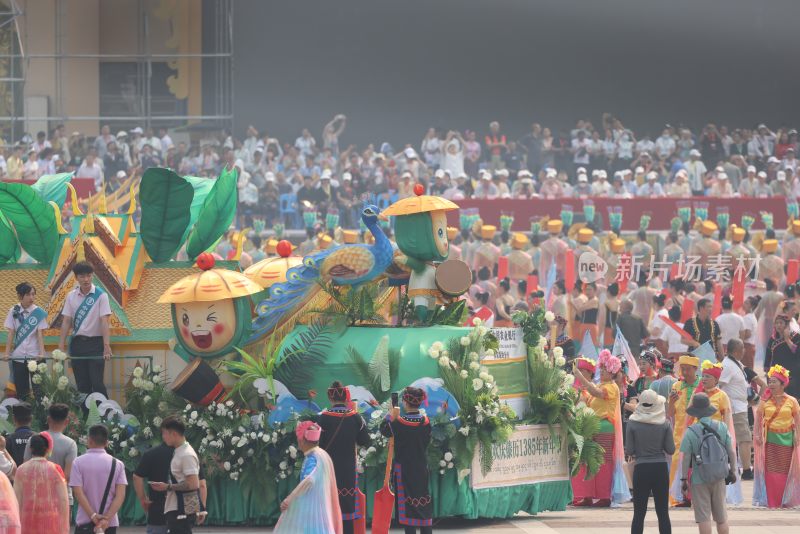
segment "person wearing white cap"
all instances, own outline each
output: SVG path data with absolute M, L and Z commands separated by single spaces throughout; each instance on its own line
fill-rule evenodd
M 498 194 L 500 198 L 510 198 L 510 188 L 508 184 L 508 178 L 510 174 L 508 168 L 504 168 L 496 171 L 494 178 L 494 182 L 498 190 Z
M 760 198 L 768 198 L 772 196 L 772 190 L 770 186 L 767 182 L 767 174 L 764 170 L 757 173 L 757 183 L 753 191 L 753 197 Z
M 580 172 L 577 176 L 576 184 L 573 189 L 572 194 L 574 198 L 584 199 L 589 198 L 592 194 L 591 186 L 589 183 L 588 178 L 585 172 Z
M 756 177 L 757 171 L 755 166 L 751 165 L 747 167 L 746 175 L 739 184 L 738 191 L 740 197 L 755 197 L 754 192 L 758 182 Z
M 733 196 L 733 189 L 728 176 L 726 172 L 716 172 L 716 178 L 709 192 L 709 197 L 720 198 L 729 198 Z
M 795 174 L 797 173 L 798 163 L 795 153 L 795 149 L 791 147 L 788 147 L 785 152 L 784 158 L 781 163 L 781 167 L 783 170 L 787 170 L 791 169 L 792 173 Z
M 634 178 L 633 172 L 629 169 L 623 169 L 619 171 L 621 176 L 623 180 L 623 186 L 631 198 L 635 197 L 638 190 L 638 186 Z
M 693 149 L 689 152 L 690 157 L 689 161 L 684 162 L 684 165 L 688 174 L 688 181 L 694 196 L 701 196 L 705 193 L 704 178 L 707 172 L 707 169 L 701 158 L 701 154 L 697 149 Z
M 791 185 L 787 178 L 787 172 L 782 170 L 776 172 L 776 179 L 771 184 L 773 196 L 784 196 L 788 198 L 791 196 Z
M 593 196 L 608 197 L 612 188 L 607 179 L 607 172 L 601 169 L 599 170 L 593 171 L 593 175 L 597 174 L 595 180 L 591 185 L 591 193 Z
M 623 175 L 623 171 L 618 171 L 614 173 L 612 187 L 608 196 L 612 198 L 632 198 L 632 196 L 626 188 L 624 184 Z
M 495 199 L 499 197 L 499 191 L 498 186 L 493 183 L 491 172 L 484 169 L 482 169 L 479 174 L 480 179 L 478 185 L 477 185 L 473 194 L 473 198 L 480 199 Z
M 674 181 L 667 186 L 667 196 L 675 198 L 684 198 L 692 196 L 692 192 L 687 180 L 689 175 L 685 169 L 681 169 L 676 172 Z
M 541 197 L 547 199 L 556 199 L 564 197 L 564 192 L 562 187 L 557 178 L 558 173 L 554 168 L 549 168 L 544 171 L 545 175 L 545 180 L 541 187 L 539 192 Z
M 651 171 L 646 176 L 647 181 L 638 188 L 637 197 L 652 198 L 665 196 L 663 188 L 658 181 L 658 173 Z

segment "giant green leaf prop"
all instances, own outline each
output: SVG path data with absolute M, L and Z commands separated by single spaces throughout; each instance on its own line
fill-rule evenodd
M 59 239 L 58 229 L 53 208 L 38 195 L 31 186 L 21 183 L 0 183 L 0 210 L 14 227 L 21 247 L 35 260 L 41 263 L 50 263 L 56 252 Z
M 198 219 L 198 217 L 204 205 L 206 199 L 217 181 L 209 178 L 187 176 L 182 177 L 193 186 L 194 192 L 194 196 L 190 208 L 190 220 L 183 236 L 182 243 L 185 242 L 194 225 Z
M 59 208 L 62 208 L 66 200 L 68 191 L 67 184 L 70 183 L 74 173 L 58 173 L 60 174 L 43 175 L 31 186 L 45 202 L 53 201 L 57 204 Z
M 140 187 L 141 216 L 140 231 L 145 249 L 152 260 L 157 263 L 169 261 L 182 245 L 185 233 L 191 220 L 191 206 L 195 190 L 190 183 L 171 170 L 162 168 L 149 168 L 143 175 Z
M 237 180 L 238 172 L 234 169 L 229 171 L 223 170 L 205 201 L 197 222 L 189 235 L 186 248 L 187 256 L 193 260 L 215 243 L 228 229 L 234 218 L 237 204 Z
M 21 252 L 20 246 L 14 230 L 1 211 L 0 214 L 0 264 L 12 263 L 16 263 L 19 259 Z

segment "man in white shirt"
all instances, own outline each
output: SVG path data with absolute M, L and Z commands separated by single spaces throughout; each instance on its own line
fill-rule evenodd
M 736 439 L 743 468 L 742 480 L 752 480 L 753 474 L 751 467 L 751 460 L 752 434 L 748 419 L 748 389 L 750 380 L 747 371 L 741 363 L 744 353 L 744 345 L 740 339 L 734 337 L 725 346 L 727 354 L 722 363 L 723 369 L 719 382 L 719 386 L 728 396 L 731 402 L 732 416 Z M 755 377 L 755 373 L 750 370 L 751 376 Z
M 104 375 L 105 361 L 110 360 L 112 353 L 110 342 L 110 327 L 109 320 L 111 313 L 108 295 L 100 288 L 93 284 L 93 268 L 90 263 L 84 261 L 74 264 L 73 273 L 79 285 L 67 294 L 62 313 L 63 320 L 60 335 L 59 350 L 65 351 L 67 336 L 72 336 L 69 348 L 69 355 L 74 358 L 72 364 L 78 390 L 87 395 L 97 391 L 107 397 L 107 391 L 103 381 Z
M 670 359 L 675 360 L 681 355 L 688 351 L 688 347 L 684 342 L 683 337 L 671 327 L 664 323 L 662 326 L 661 334 L 659 338 L 668 344 L 667 353 Z M 669 317 L 679 328 L 683 328 L 683 323 L 678 322 L 681 316 L 681 308 L 677 306 L 672 306 L 667 313 Z
M 165 444 L 175 449 L 170 466 L 170 483 L 160 482 L 150 482 L 151 488 L 156 491 L 167 491 L 164 509 L 169 533 L 177 534 L 190 534 L 197 517 L 202 511 L 199 492 L 200 484 L 199 476 L 200 468 L 198 456 L 192 447 L 185 439 L 185 423 L 176 417 L 170 416 L 163 420 L 161 425 L 162 439 Z
M 744 343 L 745 354 L 743 360 L 744 365 L 751 368 L 754 368 L 755 346 L 758 321 L 754 312 L 757 305 L 757 301 L 755 297 L 748 297 L 743 304 L 744 311 L 742 336 L 741 337 Z
M 587 138 L 585 130 L 579 130 L 577 133 L 577 137 L 571 141 L 571 151 L 573 155 L 573 163 L 577 166 L 588 166 L 590 161 L 591 149 L 592 144 L 591 140 Z
M 655 150 L 655 143 L 651 140 L 649 135 L 645 134 L 636 144 L 636 148 L 637 154 L 650 153 Z
M 658 158 L 663 161 L 667 160 L 675 151 L 676 147 L 676 142 L 670 134 L 668 129 L 664 129 L 661 136 L 655 141 L 655 152 Z
M 93 179 L 96 191 L 100 191 L 104 182 L 104 175 L 103 170 L 96 157 L 96 153 L 92 148 L 86 156 L 82 164 L 76 173 L 76 177 L 83 178 L 91 178 Z
M 701 153 L 695 149 L 690 150 L 690 160 L 684 163 L 688 176 L 688 181 L 694 195 L 697 196 L 702 196 L 705 190 L 704 179 L 707 169 L 701 159 Z
M 730 296 L 726 296 L 721 299 L 722 314 L 718 316 L 716 320 L 720 328 L 721 343 L 724 348 L 731 339 L 742 339 L 741 334 L 744 329 L 744 322 L 742 318 L 739 314 L 732 312 L 732 300 Z
M 665 196 L 663 188 L 657 180 L 659 175 L 655 172 L 652 171 L 647 174 L 647 182 L 638 188 L 637 197 L 645 197 L 649 198 Z
M 159 132 L 161 147 L 164 153 L 170 148 L 174 146 L 174 144 L 170 136 L 169 136 L 167 128 L 159 128 Z
M 94 143 L 94 147 L 99 158 L 102 160 L 106 153 L 108 143 L 115 140 L 114 136 L 111 133 L 109 125 L 104 125 L 101 129 L 100 135 L 96 137 Z
M 302 157 L 313 156 L 316 146 L 316 142 L 308 129 L 303 129 L 301 136 L 296 139 L 294 146 L 300 153 Z
M 601 169 L 592 172 L 594 179 L 595 175 L 597 180 L 592 183 L 592 195 L 597 196 L 605 197 L 609 196 L 612 188 L 610 183 L 607 180 L 607 172 Z

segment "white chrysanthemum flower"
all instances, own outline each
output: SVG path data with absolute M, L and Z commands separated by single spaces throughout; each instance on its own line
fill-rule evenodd
M 484 384 L 483 380 L 479 378 L 475 378 L 472 382 L 473 388 L 476 392 L 483 388 Z
M 495 352 L 493 349 L 489 348 L 490 349 L 486 349 L 485 354 L 487 357 L 491 358 L 495 356 Z
M 460 344 L 465 347 L 469 345 L 470 344 L 470 340 L 469 337 L 465 336 L 464 336 L 460 338 Z
M 483 322 L 481 318 L 475 317 L 472 322 L 475 327 L 480 326 Z
M 439 351 L 432 348 L 430 350 L 429 348 L 428 354 L 432 359 L 436 359 L 440 357 L 440 353 Z
M 231 467 L 231 463 L 227 461 L 225 463 L 224 461 L 223 467 L 226 471 L 230 471 Z
M 449 366 L 450 362 L 450 359 L 446 356 L 442 356 L 439 360 L 439 365 L 443 367 L 445 367 Z
M 447 464 L 447 462 L 443 460 L 439 460 L 441 461 L 439 463 L 440 467 L 445 467 Z
M 452 469 L 454 467 L 454 463 L 452 462 L 448 462 L 447 465 L 447 469 Z
M 476 370 L 480 369 L 480 365 L 478 362 L 474 362 L 474 361 L 469 364 L 470 369 L 475 370 Z
M 68 378 L 65 376 L 61 376 L 58 381 L 57 386 L 59 390 L 64 390 L 68 386 L 69 382 Z
M 154 416 L 153 422 L 154 426 L 159 427 L 161 427 L 160 426 L 162 422 L 162 418 L 161 418 L 157 416 L 155 418 Z
M 138 454 L 138 450 L 135 448 L 131 448 L 128 453 L 130 457 L 136 457 Z
M 152 368 L 152 372 L 157 374 L 161 372 L 162 370 L 161 366 L 159 365 L 154 365 Z
M 559 346 L 557 346 L 553 348 L 553 355 L 556 359 L 560 357 L 563 357 L 563 348 Z
M 470 352 L 469 357 L 470 361 L 477 362 L 475 361 L 479 361 L 479 355 L 477 352 L 473 351 L 474 352 Z
M 469 374 L 467 370 L 464 370 L 460 371 L 460 376 L 463 380 L 464 379 L 468 378 Z
M 452 452 L 449 451 L 444 454 L 444 458 L 447 462 L 451 462 L 453 460 L 453 456 Z
M 143 375 L 143 368 L 136 366 L 133 371 L 133 376 L 137 378 L 141 378 Z
M 143 399 L 143 403 L 146 404 L 147 404 L 153 399 L 148 395 L 146 395 Z
M 41 373 L 45 373 L 47 370 L 47 364 L 45 363 L 39 363 L 37 367 L 37 372 Z
M 31 379 L 34 384 L 41 384 L 42 380 L 42 378 L 39 374 L 35 374 Z
M 52 356 L 54 360 L 59 361 L 64 361 L 67 357 L 66 353 L 58 349 L 57 349 L 53 351 L 52 352 Z
M 566 363 L 566 361 L 564 357 L 562 356 L 557 356 L 555 359 L 555 365 L 559 367 L 563 367 Z
M 547 311 L 544 316 L 545 321 L 550 322 L 552 322 L 554 319 L 555 321 L 555 316 L 553 312 L 551 311 Z
M 237 461 L 237 462 L 239 465 L 243 465 L 245 462 L 244 458 L 242 458 L 240 457 Z
M 58 374 L 62 373 L 64 369 L 64 368 L 63 364 L 57 361 L 53 363 L 53 371 Z
M 480 379 L 486 381 L 488 380 L 490 375 L 489 374 L 487 371 L 481 371 L 479 374 Z
M 32 373 L 36 373 L 38 369 L 36 361 L 30 360 L 32 361 L 28 361 L 27 366 L 29 372 Z

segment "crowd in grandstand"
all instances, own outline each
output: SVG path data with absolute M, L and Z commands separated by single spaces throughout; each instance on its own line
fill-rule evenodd
M 423 183 L 430 193 L 453 199 L 612 197 L 616 198 L 709 196 L 714 197 L 800 197 L 797 153 L 799 149 L 797 130 L 785 126 L 773 131 L 762 123 L 753 128 L 731 129 L 709 123 L 699 131 L 665 125 L 657 137 L 626 128 L 620 120 L 605 113 L 598 128 L 589 120 L 579 120 L 573 129 L 558 132 L 534 123 L 526 134 L 514 140 L 497 121 L 489 124 L 486 132 L 429 129 L 420 143 L 394 147 L 388 141 L 363 147 L 339 146 L 348 118 L 339 114 L 326 124 L 318 138 L 307 128 L 294 140 L 280 140 L 250 125 L 241 139 L 225 132 L 174 142 L 167 128 L 112 132 L 106 124 L 94 139 L 76 131 L 68 135 L 61 124 L 48 133 L 41 131 L 7 147 L 0 160 L 0 170 L 5 180 L 33 180 L 44 174 L 74 171 L 77 177 L 94 179 L 98 190 L 112 191 L 132 174 L 139 174 L 153 166 L 168 166 L 183 175 L 216 177 L 224 166 L 240 168 L 239 199 L 243 213 L 269 221 L 282 221 L 289 227 L 299 227 L 302 208 L 307 202 L 325 212 L 331 207 L 340 211 L 344 225 L 352 227 L 362 202 L 384 196 L 389 200 L 411 196 L 414 184 Z

